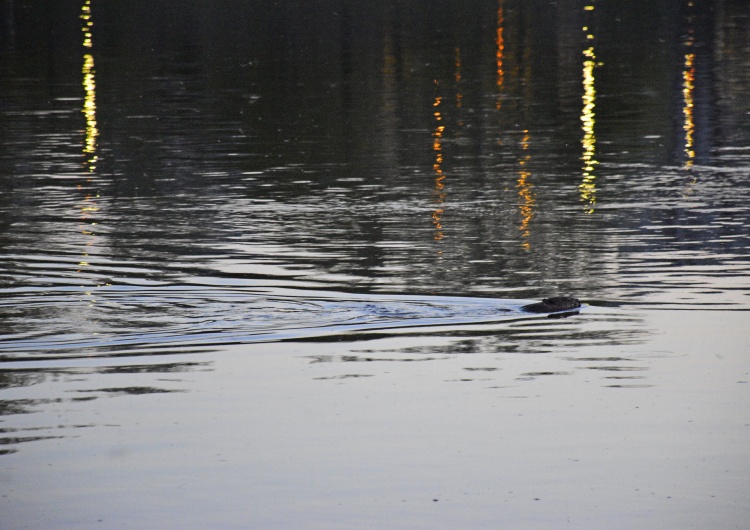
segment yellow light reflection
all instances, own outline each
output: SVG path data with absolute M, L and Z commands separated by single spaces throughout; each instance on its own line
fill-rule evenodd
M 88 48 L 92 48 L 92 34 L 91 30 L 93 25 L 91 14 L 91 0 L 84 1 L 84 3 L 80 17 L 84 22 L 84 25 L 82 29 L 84 36 L 83 46 Z
M 521 143 L 522 150 L 524 155 L 519 161 L 520 168 L 518 174 L 517 187 L 520 200 L 519 205 L 519 210 L 521 217 L 521 223 L 519 227 L 523 238 L 522 247 L 527 250 L 531 249 L 531 244 L 529 239 L 530 233 L 530 222 L 534 215 L 535 199 L 533 191 L 533 185 L 529 181 L 531 173 L 527 165 L 531 157 L 528 151 L 530 140 L 530 135 L 528 130 L 524 130 L 524 136 Z
M 81 71 L 84 96 L 82 111 L 85 121 L 85 132 L 82 151 L 85 159 L 85 166 L 90 174 L 96 170 L 97 154 L 97 139 L 99 134 L 96 117 L 96 89 L 94 56 L 91 52 L 93 47 L 92 31 L 93 25 L 91 5 L 91 0 L 84 0 L 81 10 L 80 18 L 83 22 L 82 30 L 83 34 L 83 63 Z M 77 272 L 82 272 L 91 266 L 89 250 L 96 245 L 97 235 L 91 228 L 97 224 L 91 217 L 100 209 L 97 205 L 98 193 L 90 189 L 90 186 L 79 183 L 76 188 L 84 194 L 82 202 L 78 207 L 80 212 L 81 226 L 80 230 L 86 241 L 79 263 Z M 96 301 L 92 298 L 88 298 L 91 305 Z M 85 292 L 86 296 L 91 297 L 93 293 Z M 88 178 L 86 183 L 90 183 L 92 179 Z
M 695 4 L 692 0 L 687 2 L 688 10 L 685 21 L 686 25 L 685 39 L 683 43 L 685 51 L 682 68 L 682 128 L 684 132 L 684 143 L 683 147 L 684 159 L 683 167 L 691 177 L 683 189 L 683 196 L 688 196 L 694 193 L 699 177 L 691 171 L 695 163 L 696 153 L 695 137 L 696 133 L 695 112 L 695 87 L 697 70 L 696 66 L 695 37 L 695 26 L 696 15 L 694 11 Z
M 582 79 L 583 87 L 581 119 L 583 135 L 582 140 L 582 180 L 579 186 L 581 201 L 586 202 L 585 211 L 590 214 L 594 212 L 597 200 L 597 194 L 595 168 L 598 163 L 596 156 L 595 111 L 596 101 L 595 68 L 599 65 L 596 61 L 595 47 L 592 45 L 582 51 L 584 59 L 583 64 Z M 594 40 L 594 36 L 589 31 L 588 27 L 584 25 L 583 30 L 586 34 L 586 40 Z M 585 6 L 585 11 L 593 11 L 594 6 Z
M 442 124 L 442 115 L 440 108 L 443 100 L 441 96 L 436 96 L 433 102 L 434 114 L 436 124 L 432 134 L 433 138 L 432 150 L 435 156 L 435 160 L 433 164 L 433 170 L 436 176 L 434 183 L 434 201 L 436 205 L 432 213 L 432 220 L 435 230 L 433 237 L 436 241 L 441 241 L 444 237 L 442 222 L 444 211 L 443 205 L 446 197 L 445 188 L 445 184 L 446 176 L 442 168 L 443 161 L 442 144 L 443 135 L 445 128 Z
M 697 176 L 690 171 L 694 166 L 696 154 L 695 136 L 696 132 L 695 111 L 696 54 L 694 50 L 695 42 L 695 31 L 694 27 L 696 15 L 693 10 L 696 4 L 692 1 L 688 1 L 688 13 L 686 17 L 686 36 L 684 42 L 685 51 L 682 69 L 682 128 L 684 132 L 684 161 L 683 168 L 691 173 L 691 178 L 683 190 L 683 195 L 687 196 L 694 192 L 694 186 L 697 182 Z
M 82 111 L 85 117 L 86 125 L 85 145 L 83 151 L 86 155 L 91 155 L 88 160 L 89 170 L 92 171 L 96 168 L 92 165 L 96 162 L 96 142 L 98 134 L 96 115 L 95 89 L 96 89 L 94 73 L 94 60 L 92 54 L 85 54 L 83 67 L 82 71 L 83 75 L 83 84 L 85 92 L 84 103 Z
M 90 53 L 84 53 L 83 58 L 82 75 L 83 73 L 84 102 L 82 111 L 85 117 L 86 129 L 83 152 L 87 159 L 87 165 L 90 172 L 94 171 L 97 158 L 96 153 L 98 131 L 96 117 L 96 92 L 94 56 Z M 85 0 L 80 17 L 84 23 L 83 29 L 84 36 L 83 47 L 92 48 L 93 44 L 91 31 L 93 24 L 91 17 L 91 0 Z
M 694 165 L 695 154 L 694 135 L 695 135 L 694 106 L 695 78 L 696 73 L 695 62 L 696 54 L 692 50 L 694 43 L 692 28 L 689 28 L 685 45 L 688 50 L 684 57 L 682 76 L 683 114 L 683 128 L 685 135 L 684 151 L 686 158 L 684 166 L 687 170 Z M 688 17 L 688 24 L 691 25 L 694 17 L 692 15 Z M 692 1 L 688 5 L 692 7 Z

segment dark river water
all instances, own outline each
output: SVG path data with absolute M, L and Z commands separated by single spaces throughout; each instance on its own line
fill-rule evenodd
M 750 11 L 743 0 L 579 1 L 575 0 L 228 2 L 6 0 L 0 11 L 0 528 L 461 528 L 745 528 L 750 517 L 750 152 Z M 585 303 L 579 312 L 560 319 L 523 312 L 522 305 L 556 294 L 576 296 Z

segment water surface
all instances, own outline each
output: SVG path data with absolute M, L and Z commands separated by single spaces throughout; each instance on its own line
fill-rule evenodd
M 747 519 L 750 376 L 750 125 L 748 16 L 743 2 L 556 2 L 476 1 L 457 5 L 429 2 L 277 2 L 272 8 L 236 2 L 128 2 L 128 6 L 92 1 L 7 2 L 2 6 L 0 106 L 0 507 L 4 527 L 359 528 L 743 528 Z M 554 294 L 576 295 L 587 305 L 564 319 L 523 313 L 521 305 Z

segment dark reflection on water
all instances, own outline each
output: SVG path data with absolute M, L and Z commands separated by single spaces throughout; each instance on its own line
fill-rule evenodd
M 750 177 L 746 39 L 740 3 L 613 3 L 590 9 L 577 3 L 475 2 L 459 8 L 410 5 L 330 2 L 313 7 L 286 1 L 272 9 L 240 4 L 130 2 L 126 6 L 88 1 L 7 4 L 8 24 L 2 43 L 4 101 L 0 112 L 5 138 L 0 150 L 0 285 L 3 326 L 0 348 L 8 358 L 206 351 L 206 346 L 264 338 L 291 338 L 289 328 L 314 328 L 334 334 L 381 324 L 388 307 L 352 309 L 348 291 L 482 296 L 475 304 L 492 304 L 488 297 L 529 299 L 561 291 L 597 302 L 683 309 L 747 309 Z M 444 310 L 466 325 L 487 319 L 459 306 Z M 320 301 L 319 290 L 340 291 L 339 300 Z M 411 312 L 420 327 L 438 314 Z M 406 314 L 387 317 L 394 326 L 410 325 Z M 486 335 L 475 348 L 500 348 Z M 560 340 L 549 321 L 540 332 Z M 285 287 L 298 290 L 293 298 L 283 297 Z M 501 347 L 517 348 L 515 336 Z
M 211 370 L 210 362 L 178 362 L 172 363 L 136 364 L 87 367 L 77 366 L 44 367 L 22 364 L 0 370 L 0 389 L 5 389 L 52 385 L 57 389 L 55 397 L 0 399 L 0 423 L 3 418 L 37 413 L 46 409 L 66 409 L 74 404 L 109 397 L 185 392 L 189 382 L 179 376 L 164 377 L 165 374 L 188 374 L 192 372 Z M 7 445 L 6 455 L 17 451 L 15 445 L 26 442 L 76 436 L 70 431 L 98 425 L 98 423 L 80 424 L 62 422 L 52 425 L 25 425 L 24 421 L 13 427 L 0 428 L 0 445 Z M 155 385 L 143 386 L 126 385 L 111 387 L 90 387 L 108 382 L 112 377 L 131 376 L 135 374 L 146 377 Z M 30 433 L 44 433 L 30 437 Z
M 750 38 L 749 19 L 744 1 L 562 1 L 478 0 L 455 2 L 246 2 L 47 0 L 35 2 L 9 1 L 0 4 L 0 363 L 0 453 L 12 458 L 24 442 L 73 438 L 73 431 L 110 427 L 92 411 L 111 402 L 192 399 L 204 371 L 228 380 L 213 367 L 239 345 L 250 358 L 268 345 L 290 347 L 317 385 L 378 384 L 389 375 L 418 366 L 456 387 L 534 388 L 547 399 L 562 381 L 584 393 L 586 382 L 643 392 L 671 383 L 654 361 L 683 355 L 658 340 L 714 337 L 705 357 L 746 347 L 742 333 L 712 323 L 750 311 Z M 520 313 L 523 302 L 557 293 L 578 296 L 589 305 L 571 318 L 553 319 Z M 91 403 L 81 421 L 65 418 L 69 407 Z M 522 390 L 501 397 L 530 397 L 532 390 Z M 270 399 L 283 403 L 291 388 Z
M 628 297 L 663 303 L 680 303 L 747 304 L 722 294 L 748 285 L 732 281 L 747 273 L 747 116 L 739 7 L 730 1 L 718 9 L 667 2 L 633 8 L 624 2 L 591 11 L 545 5 L 543 18 L 529 3 L 478 2 L 470 8 L 439 10 L 426 19 L 416 7 L 331 4 L 317 10 L 294 4 L 276 10 L 165 3 L 128 3 L 128 7 L 91 4 L 96 30 L 91 48 L 80 45 L 78 3 L 54 2 L 44 16 L 36 5 L 17 10 L 15 31 L 2 56 L 6 69 L 2 170 L 3 287 L 66 285 L 101 287 L 117 278 L 190 283 L 190 276 L 213 275 L 368 291 L 410 291 L 529 298 L 559 290 L 602 299 Z M 691 288 L 673 279 L 686 265 L 699 273 Z M 40 32 L 35 16 L 53 17 L 53 32 Z M 663 27 L 639 26 L 634 20 L 663 20 Z M 146 30 L 158 20 L 171 21 L 157 33 Z

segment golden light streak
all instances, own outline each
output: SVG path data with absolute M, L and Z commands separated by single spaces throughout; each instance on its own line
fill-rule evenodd
M 93 25 L 91 7 L 91 0 L 85 0 L 82 7 L 80 18 L 83 22 L 83 47 L 85 51 L 81 70 L 84 95 L 82 111 L 85 121 L 85 131 L 82 151 L 85 159 L 85 165 L 89 173 L 93 173 L 96 169 L 97 155 L 97 139 L 99 134 L 96 116 L 96 88 L 94 55 L 90 52 L 93 48 L 92 31 Z M 89 249 L 95 247 L 96 241 L 96 235 L 90 228 L 97 224 L 90 217 L 100 210 L 96 202 L 99 197 L 98 193 L 85 190 L 83 185 L 78 184 L 77 188 L 85 193 L 82 204 L 78 206 L 81 222 L 81 232 L 86 238 L 85 247 L 78 265 L 80 267 L 76 272 L 82 272 L 91 265 L 89 258 Z M 90 297 L 89 301 L 92 305 L 96 301 Z M 91 297 L 91 292 L 85 292 L 86 296 Z M 86 181 L 91 183 L 91 177 Z
M 85 138 L 83 152 L 87 159 L 87 165 L 90 172 L 94 171 L 97 158 L 96 154 L 98 131 L 96 117 L 96 88 L 94 56 L 90 53 L 84 53 L 83 58 L 82 75 L 83 73 L 84 102 L 82 111 L 84 115 L 86 124 Z M 93 48 L 91 29 L 93 25 L 91 17 L 91 0 L 85 0 L 80 17 L 84 23 L 83 29 L 84 37 L 83 48 Z
M 597 200 L 597 194 L 595 168 L 598 163 L 596 159 L 595 109 L 596 105 L 595 69 L 599 65 L 596 61 L 595 47 L 592 45 L 582 51 L 583 61 L 582 79 L 583 89 L 581 117 L 583 136 L 581 141 L 583 150 L 581 158 L 583 162 L 582 173 L 582 180 L 579 186 L 580 200 L 586 203 L 585 211 L 590 214 L 594 212 Z M 589 27 L 585 26 L 581 29 L 586 33 L 586 40 L 594 40 L 594 36 L 589 32 Z M 585 6 L 585 11 L 593 11 L 594 6 Z
M 496 84 L 499 89 L 503 86 L 504 78 L 504 54 L 505 50 L 504 29 L 504 11 L 503 0 L 498 1 L 497 17 L 496 40 L 495 38 L 496 48 L 496 54 L 495 58 L 496 62 L 496 71 L 497 73 Z
M 521 144 L 522 150 L 525 154 L 519 161 L 520 168 L 518 173 L 519 177 L 517 183 L 518 194 L 521 201 L 519 204 L 519 210 L 521 217 L 521 223 L 519 227 L 523 238 L 522 246 L 526 251 L 532 247 L 529 239 L 530 233 L 530 222 L 534 215 L 534 209 L 536 201 L 533 190 L 533 185 L 529 181 L 531 173 L 526 164 L 530 161 L 531 157 L 528 151 L 530 140 L 530 135 L 528 130 L 524 130 L 524 136 Z
M 693 166 L 696 153 L 695 152 L 694 138 L 695 134 L 694 107 L 695 81 L 696 72 L 695 63 L 696 55 L 693 49 L 695 40 L 693 27 L 695 16 L 692 10 L 694 4 L 691 0 L 687 6 L 692 9 L 687 17 L 687 34 L 684 45 L 687 51 L 684 56 L 682 75 L 682 84 L 683 106 L 682 110 L 683 118 L 683 129 L 685 133 L 684 153 L 686 158 L 684 166 L 687 170 Z
M 442 124 L 442 115 L 440 108 L 443 100 L 441 96 L 436 96 L 433 102 L 433 106 L 434 110 L 433 114 L 436 124 L 432 134 L 433 138 L 432 150 L 435 156 L 435 160 L 433 164 L 433 170 L 435 174 L 434 189 L 434 202 L 437 206 L 433 209 L 432 216 L 432 220 L 435 231 L 433 237 L 434 241 L 441 241 L 444 237 L 442 219 L 444 212 L 443 204 L 444 204 L 446 195 L 445 190 L 445 184 L 446 176 L 442 168 L 443 159 L 442 148 L 442 141 L 445 128 Z
M 695 155 L 694 136 L 695 132 L 694 113 L 695 65 L 694 67 L 695 53 L 690 53 L 685 55 L 683 75 L 683 117 L 684 119 L 683 128 L 685 132 L 685 145 L 684 150 L 686 157 L 685 168 L 693 167 Z
M 92 34 L 91 30 L 93 25 L 91 14 L 91 0 L 84 1 L 84 3 L 80 17 L 84 22 L 84 25 L 82 29 L 84 36 L 83 46 L 88 48 L 92 48 Z
M 684 132 L 684 161 L 683 168 L 691 174 L 690 178 L 683 190 L 683 196 L 691 195 L 695 191 L 694 187 L 697 183 L 699 177 L 691 171 L 695 163 L 696 154 L 695 135 L 696 131 L 695 114 L 695 108 L 696 56 L 694 49 L 695 43 L 695 31 L 694 27 L 696 15 L 693 10 L 695 3 L 691 0 L 687 4 L 689 9 L 686 18 L 686 36 L 684 42 L 685 51 L 682 69 L 682 128 Z
M 90 54 L 85 54 L 83 58 L 84 60 L 82 71 L 83 75 L 83 86 L 85 91 L 84 102 L 82 111 L 84 115 L 86 124 L 85 144 L 83 151 L 86 155 L 91 155 L 88 161 L 90 171 L 96 168 L 92 165 L 96 160 L 96 142 L 98 135 L 96 116 L 96 90 L 94 66 L 94 57 Z

